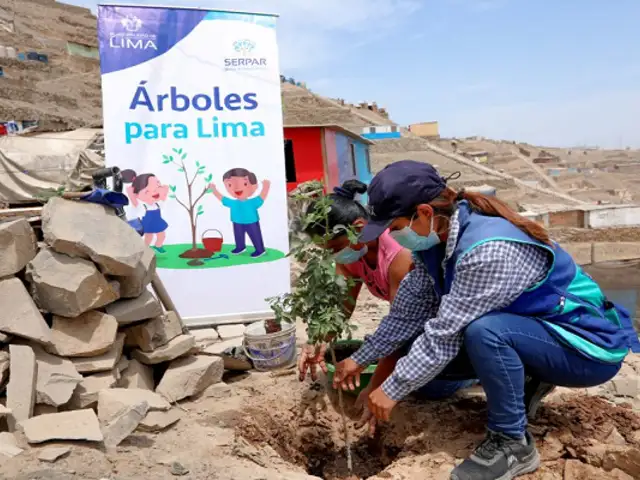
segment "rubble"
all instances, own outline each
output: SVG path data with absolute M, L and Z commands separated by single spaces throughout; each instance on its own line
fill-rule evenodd
M 161 305 L 151 292 L 145 290 L 142 295 L 136 298 L 121 300 L 107 306 L 106 311 L 108 314 L 114 316 L 118 322 L 120 326 L 128 325 L 137 322 L 156 317 L 162 315 L 163 311 Z
M 42 209 L 42 226 L 45 242 L 57 252 L 71 256 L 89 259 L 96 263 L 104 274 L 123 276 L 133 275 L 144 253 L 144 245 L 135 231 L 118 217 L 112 209 L 98 204 L 84 203 L 53 197 Z
M 224 370 L 222 359 L 218 357 L 196 356 L 191 356 L 174 360 L 169 366 L 155 391 L 171 402 L 179 401 L 185 398 L 199 394 L 208 387 L 221 381 Z
M 77 440 L 95 442 L 103 442 L 103 436 L 95 412 L 90 409 L 78 410 L 58 413 L 46 414 L 31 418 L 20 423 L 28 442 L 32 444 L 55 440 Z
M 132 433 L 133 433 L 143 419 L 146 415 L 149 409 L 149 405 L 145 400 L 134 405 L 130 405 L 122 410 L 103 427 L 104 443 L 106 447 L 114 448 L 118 445 Z
M 85 408 L 92 408 L 97 404 L 100 391 L 114 387 L 117 383 L 116 371 L 105 371 L 84 377 L 74 392 L 70 402 L 71 407 L 80 409 Z
M 51 329 L 52 335 L 52 346 L 48 349 L 51 353 L 62 356 L 75 357 L 88 357 L 102 355 L 111 349 L 115 343 L 118 326 L 117 320 L 113 316 L 97 311 L 89 311 L 75 318 L 70 318 L 54 316 Z
M 189 335 L 181 335 L 176 337 L 165 345 L 151 352 L 144 352 L 140 350 L 134 350 L 132 354 L 134 358 L 145 364 L 150 365 L 171 361 L 188 353 L 191 349 L 195 347 L 195 340 L 193 336 Z
M 153 376 L 153 370 L 151 367 L 144 364 L 135 359 L 130 360 L 128 368 L 123 372 L 122 377 L 119 383 L 119 386 L 126 388 L 154 390 L 155 384 Z
M 17 278 L 8 278 L 10 279 L 0 280 L 0 314 L 0 331 L 27 339 L 46 345 L 51 344 L 51 332 L 42 315 L 29 295 L 27 290 L 22 281 Z
M 122 298 L 135 298 L 140 296 L 144 293 L 151 282 L 156 271 L 156 259 L 155 252 L 150 248 L 145 246 L 143 254 L 134 271 L 131 275 L 127 276 L 115 277 L 120 285 L 120 294 Z
M 107 280 L 90 261 L 78 258 L 72 258 L 44 247 L 27 266 L 27 276 L 31 283 L 36 304 L 44 310 L 63 317 L 76 317 L 90 310 L 103 307 L 119 298 L 118 294 Z
M 2 456 L 12 458 L 22 453 L 24 451 L 18 445 L 14 435 L 12 433 L 4 432 L 0 432 L 0 461 L 2 458 Z
M 168 411 L 171 407 L 169 402 L 156 393 L 147 390 L 139 389 L 128 389 L 117 388 L 113 389 L 106 389 L 99 392 L 98 403 L 98 417 L 101 423 L 108 424 L 123 411 L 143 402 L 147 403 L 149 411 Z
M 113 370 L 119 361 L 121 357 L 124 345 L 125 335 L 124 333 L 118 333 L 115 341 L 110 350 L 100 356 L 92 357 L 79 357 L 71 359 L 76 368 L 79 373 L 92 373 Z
M 129 346 L 135 346 L 145 352 L 151 352 L 156 349 L 163 346 L 176 337 L 182 334 L 182 326 L 178 317 L 175 313 L 170 311 L 165 314 L 160 315 L 145 323 L 134 325 L 126 330 L 127 339 L 125 343 Z
M 72 448 L 65 446 L 60 447 L 49 447 L 45 448 L 38 452 L 38 458 L 39 460 L 52 463 L 65 456 L 69 454 Z
M 0 223 L 0 278 L 14 275 L 24 269 L 27 264 L 35 257 L 37 249 L 37 241 L 33 230 L 28 221 L 24 217 L 16 220 Z
M 145 418 L 140 423 L 137 430 L 148 432 L 158 432 L 164 430 L 178 422 L 182 417 L 182 413 L 177 409 L 172 409 L 166 412 L 160 411 L 154 411 L 148 412 Z
M 37 365 L 35 354 L 31 347 L 24 345 L 10 345 L 9 349 L 10 361 L 10 376 L 7 388 L 7 407 L 12 411 L 12 415 L 7 418 L 7 421 L 10 431 L 15 431 L 18 422 L 29 419 L 32 415 L 36 397 Z
M 82 381 L 82 377 L 78 372 L 71 361 L 66 359 L 49 354 L 39 347 L 34 347 L 37 364 L 36 403 L 49 405 L 57 407 L 63 405 L 69 401 L 77 385 Z

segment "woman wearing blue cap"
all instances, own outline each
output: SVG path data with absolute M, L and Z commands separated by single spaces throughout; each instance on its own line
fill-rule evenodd
M 526 429 L 528 416 L 533 415 L 542 398 L 556 385 L 571 387 L 590 387 L 604 383 L 616 375 L 632 343 L 629 314 L 624 310 L 608 301 L 598 286 L 548 234 L 542 226 L 519 215 L 497 198 L 463 191 L 457 193 L 446 185 L 446 180 L 429 164 L 406 160 L 389 165 L 374 177 L 369 188 L 369 201 L 373 216 L 362 231 L 360 241 L 369 242 L 388 228 L 397 242 L 414 252 L 415 267 L 400 284 L 389 314 L 356 354 L 337 365 L 334 387 L 351 388 L 366 366 L 396 350 L 400 342 L 415 339 L 407 355 L 399 360 L 392 375 L 368 397 L 369 409 L 380 420 L 389 420 L 393 407 L 411 392 L 430 382 L 443 373 L 453 374 L 457 370 L 474 370 L 486 393 L 488 408 L 488 431 L 485 439 L 464 462 L 453 470 L 451 480 L 507 480 L 536 470 L 541 462 L 533 439 Z

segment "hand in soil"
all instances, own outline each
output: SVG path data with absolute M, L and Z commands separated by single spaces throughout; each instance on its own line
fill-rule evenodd
M 368 407 L 371 412 L 377 420 L 388 421 L 390 420 L 391 413 L 397 402 L 388 397 L 380 386 L 369 395 Z
M 328 371 L 325 360 L 326 344 L 315 345 L 308 345 L 308 344 L 303 347 L 298 363 L 299 373 L 299 380 L 304 381 L 306 377 L 307 371 L 309 372 L 313 381 L 317 381 L 317 368 L 319 367 L 326 374 Z
M 336 389 L 340 388 L 343 390 L 349 390 L 353 391 L 360 386 L 360 375 L 365 368 L 359 365 L 349 358 L 347 358 L 336 365 L 333 381 L 333 388 Z
M 370 388 L 365 388 L 358 396 L 354 405 L 357 411 L 362 410 L 362 414 L 356 425 L 358 429 L 368 426 L 368 431 L 371 436 L 375 436 L 376 423 L 376 419 L 371 412 L 368 407 L 368 399 L 370 392 Z

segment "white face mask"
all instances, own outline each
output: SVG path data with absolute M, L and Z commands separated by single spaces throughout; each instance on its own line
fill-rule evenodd
M 412 251 L 425 251 L 441 243 L 441 241 L 434 229 L 434 216 L 431 217 L 430 232 L 427 237 L 417 234 L 411 227 L 415 216 L 414 214 L 409 225 L 400 230 L 390 232 L 390 234 L 398 244 Z

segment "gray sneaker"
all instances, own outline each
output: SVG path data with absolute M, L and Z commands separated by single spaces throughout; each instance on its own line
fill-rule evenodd
M 525 435 L 526 444 L 521 441 L 496 432 L 488 431 L 486 438 L 465 461 L 454 469 L 451 474 L 450 480 L 510 480 L 514 478 L 537 470 L 540 464 L 540 458 L 532 437 L 527 431 Z

